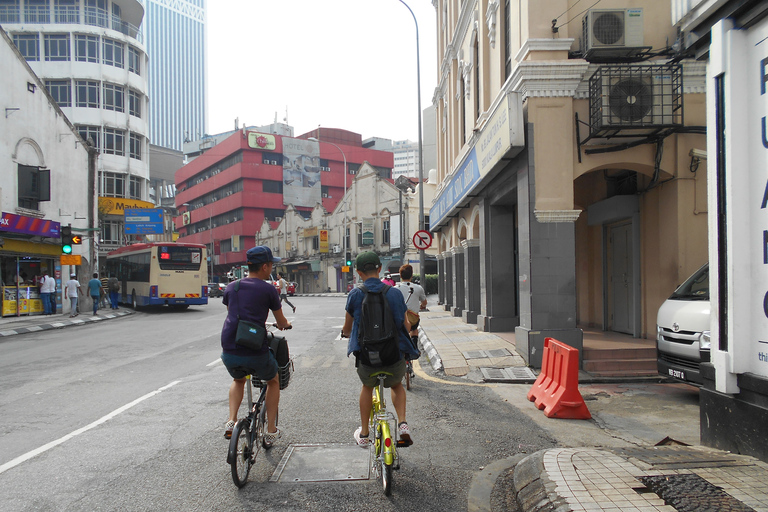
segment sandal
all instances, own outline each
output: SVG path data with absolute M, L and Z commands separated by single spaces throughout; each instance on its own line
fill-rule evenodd
M 229 420 L 225 425 L 225 430 L 224 437 L 227 439 L 231 439 L 232 434 L 235 423 L 234 421 Z
M 369 435 L 363 436 L 361 435 L 362 427 L 358 427 L 354 433 L 354 438 L 357 445 L 361 447 L 366 448 L 370 445 Z

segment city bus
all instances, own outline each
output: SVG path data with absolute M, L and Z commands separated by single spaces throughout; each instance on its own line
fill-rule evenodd
M 207 256 L 205 245 L 187 243 L 153 242 L 135 244 L 118 249 L 107 254 L 107 275 L 116 277 L 120 283 L 119 302 L 135 307 L 167 305 L 179 309 L 185 309 L 191 305 L 208 304 L 208 294 Z

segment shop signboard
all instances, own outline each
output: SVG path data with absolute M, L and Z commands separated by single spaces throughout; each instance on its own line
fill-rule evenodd
M 362 245 L 366 246 L 369 245 L 373 245 L 375 241 L 374 236 L 374 218 L 363 218 L 362 225 Z
M 99 197 L 98 203 L 99 213 L 106 215 L 123 215 L 126 209 L 154 209 L 155 207 L 154 203 L 140 200 L 111 197 Z
M 60 237 L 60 223 L 51 220 L 35 218 L 6 212 L 2 212 L 2 218 L 0 218 L 0 231 L 26 234 L 54 238 Z
M 248 132 L 248 146 L 251 148 L 268 151 L 274 151 L 276 148 L 276 139 L 274 135 L 255 132 Z
M 319 249 L 320 253 L 329 253 L 329 245 L 328 230 L 319 230 Z
M 125 219 L 125 234 L 164 234 L 163 210 L 159 208 L 145 209 L 124 209 Z

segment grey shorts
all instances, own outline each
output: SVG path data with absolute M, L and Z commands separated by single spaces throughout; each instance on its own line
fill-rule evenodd
M 401 382 L 405 374 L 406 366 L 405 359 L 402 359 L 393 365 L 385 367 L 380 367 L 376 368 L 365 366 L 361 363 L 356 370 L 363 385 L 367 387 L 376 387 L 378 384 L 378 378 L 370 376 L 380 372 L 384 372 L 392 374 L 385 379 L 384 386 L 388 388 Z
M 272 352 L 269 349 L 266 354 L 258 356 L 245 356 L 222 353 L 221 358 L 230 375 L 235 379 L 241 379 L 251 374 L 254 378 L 266 381 L 273 379 L 277 373 L 278 367 L 276 360 Z

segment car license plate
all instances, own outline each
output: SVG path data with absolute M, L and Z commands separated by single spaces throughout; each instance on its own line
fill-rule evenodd
M 687 380 L 685 378 L 685 372 L 678 370 L 672 369 L 668 369 L 668 372 L 670 376 L 683 380 Z

